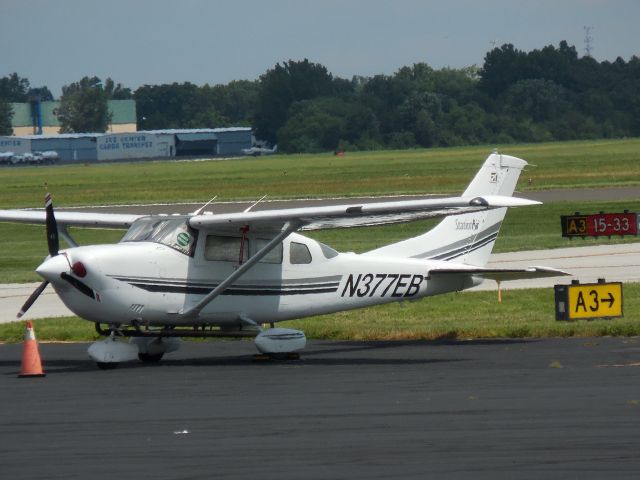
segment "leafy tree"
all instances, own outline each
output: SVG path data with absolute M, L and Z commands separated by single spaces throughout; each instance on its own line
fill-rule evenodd
M 483 66 L 479 73 L 480 77 L 479 88 L 486 92 L 492 97 L 496 97 L 507 89 L 510 85 L 523 78 L 522 72 L 526 63 L 526 53 L 517 49 L 511 44 L 505 44 L 499 48 L 495 48 L 486 54 Z
M 340 149 L 347 145 L 349 150 L 363 148 L 379 141 L 379 136 L 376 117 L 370 109 L 353 101 L 344 101 L 337 97 L 322 97 L 314 99 L 297 102 L 289 108 L 289 119 L 277 133 L 279 149 L 286 152 L 323 151 Z M 303 138 L 298 142 L 298 137 Z
M 13 73 L 5 77 L 0 78 L 0 98 L 1 98 L 8 102 L 22 103 L 27 102 L 36 97 L 39 97 L 41 101 L 53 101 L 53 96 L 49 89 L 45 86 L 36 88 L 32 88 L 28 79 L 26 78 L 21 78 L 17 73 Z
M 15 72 L 7 76 L 0 78 L 0 98 L 1 98 L 8 102 L 22 103 L 28 101 L 28 94 L 30 87 L 28 79 L 19 77 L 19 75 Z
M 59 117 L 61 125 L 60 133 L 97 132 L 105 132 L 111 120 L 111 115 L 108 110 L 108 94 L 105 90 L 100 79 L 95 77 L 84 77 L 79 81 L 63 87 L 61 100 Z
M 106 78 L 104 86 L 104 90 L 109 100 L 128 100 L 133 98 L 133 93 L 132 95 L 131 89 L 125 87 L 120 83 L 115 84 L 115 82 L 110 78 Z
M 233 81 L 226 85 L 217 85 L 213 86 L 205 85 L 202 89 L 202 94 L 207 104 L 211 104 L 228 125 L 250 125 L 257 106 L 257 102 L 259 91 L 259 85 L 258 81 L 240 80 L 242 81 Z
M 33 99 L 38 98 L 42 101 L 53 101 L 54 99 L 53 95 L 49 89 L 45 85 L 44 87 L 34 88 L 30 88 L 28 92 L 27 97 L 29 100 Z
M 298 102 L 291 107 L 291 114 L 289 119 L 277 133 L 279 148 L 286 152 L 316 152 L 336 149 L 346 127 L 344 119 L 339 116 L 328 111 L 326 106 L 312 100 Z
M 12 135 L 13 132 L 11 119 L 13 114 L 11 106 L 7 101 L 0 97 L 0 135 Z
M 528 117 L 537 122 L 541 122 L 555 118 L 559 116 L 570 107 L 565 89 L 551 80 L 537 79 L 529 79 L 519 81 L 512 85 L 504 94 L 505 110 L 515 117 Z
M 332 76 L 323 65 L 310 62 L 307 58 L 302 61 L 289 60 L 281 65 L 279 63 L 260 77 L 260 90 L 254 122 L 258 137 L 273 144 L 278 142 L 277 132 L 287 121 L 289 107 L 295 102 L 334 94 L 336 90 Z M 344 89 L 344 83 L 340 82 L 340 86 Z
M 215 107 L 210 88 L 203 88 L 188 82 L 181 84 L 177 83 L 154 86 L 146 85 L 137 89 L 134 95 L 137 106 L 138 125 L 143 129 L 197 128 L 212 128 L 226 125 L 226 120 L 220 115 Z

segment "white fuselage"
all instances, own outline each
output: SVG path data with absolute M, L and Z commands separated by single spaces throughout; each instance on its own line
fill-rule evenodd
M 207 260 L 204 240 L 197 243 L 191 256 L 159 243 L 137 242 L 79 247 L 69 249 L 43 263 L 37 271 L 51 283 L 62 300 L 77 315 L 90 321 L 111 324 L 129 324 L 135 321 L 143 325 L 210 325 L 229 326 L 240 325 L 246 319 L 258 323 L 274 322 L 397 301 L 418 299 L 426 296 L 472 287 L 474 282 L 468 277 L 439 278 L 437 282 L 429 281 L 429 270 L 444 263 L 439 261 L 365 256 L 348 253 L 339 254 L 315 241 L 294 233 L 283 241 L 279 263 L 272 258 L 271 263 L 263 262 L 257 264 L 205 307 L 195 319 L 182 315 L 238 268 L 239 261 Z M 69 266 L 80 261 L 86 269 L 86 275 L 80 278 Z M 308 254 L 299 255 L 300 244 L 308 248 Z M 246 249 L 253 244 L 247 240 Z

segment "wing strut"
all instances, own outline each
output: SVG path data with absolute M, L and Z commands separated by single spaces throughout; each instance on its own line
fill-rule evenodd
M 243 275 L 272 250 L 285 238 L 299 228 L 299 223 L 290 221 L 284 225 L 283 230 L 279 233 L 261 249 L 254 255 L 244 263 L 201 300 L 198 304 L 179 315 L 183 319 L 191 319 L 196 318 L 205 307 L 225 290 L 234 282 Z
M 63 238 L 70 247 L 74 248 L 79 246 L 75 241 L 70 235 L 67 229 L 66 225 L 59 225 L 58 227 L 58 231 L 59 235 L 63 237 Z

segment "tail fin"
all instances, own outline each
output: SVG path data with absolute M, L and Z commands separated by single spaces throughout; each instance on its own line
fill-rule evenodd
M 483 266 L 487 263 L 506 212 L 506 208 L 489 210 L 459 215 L 448 216 L 431 230 L 422 235 L 376 249 L 365 254 L 374 255 L 445 260 L 453 260 L 457 262 L 477 266 Z M 486 160 L 463 194 L 464 197 L 474 197 L 486 195 L 498 195 L 511 196 L 515 189 L 516 184 L 522 170 L 528 163 L 524 160 L 511 156 L 493 153 Z

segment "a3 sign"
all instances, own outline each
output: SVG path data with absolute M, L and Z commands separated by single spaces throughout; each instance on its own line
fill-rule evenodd
M 596 283 L 582 284 L 575 282 L 569 285 L 554 285 L 555 295 L 556 320 L 570 320 L 604 318 L 614 318 L 623 316 L 622 282 L 612 282 L 608 283 L 603 280 Z
M 638 235 L 638 215 L 635 213 L 624 212 L 622 213 L 603 213 L 584 215 L 577 213 L 573 215 L 561 216 L 562 234 L 563 237 L 610 236 Z

